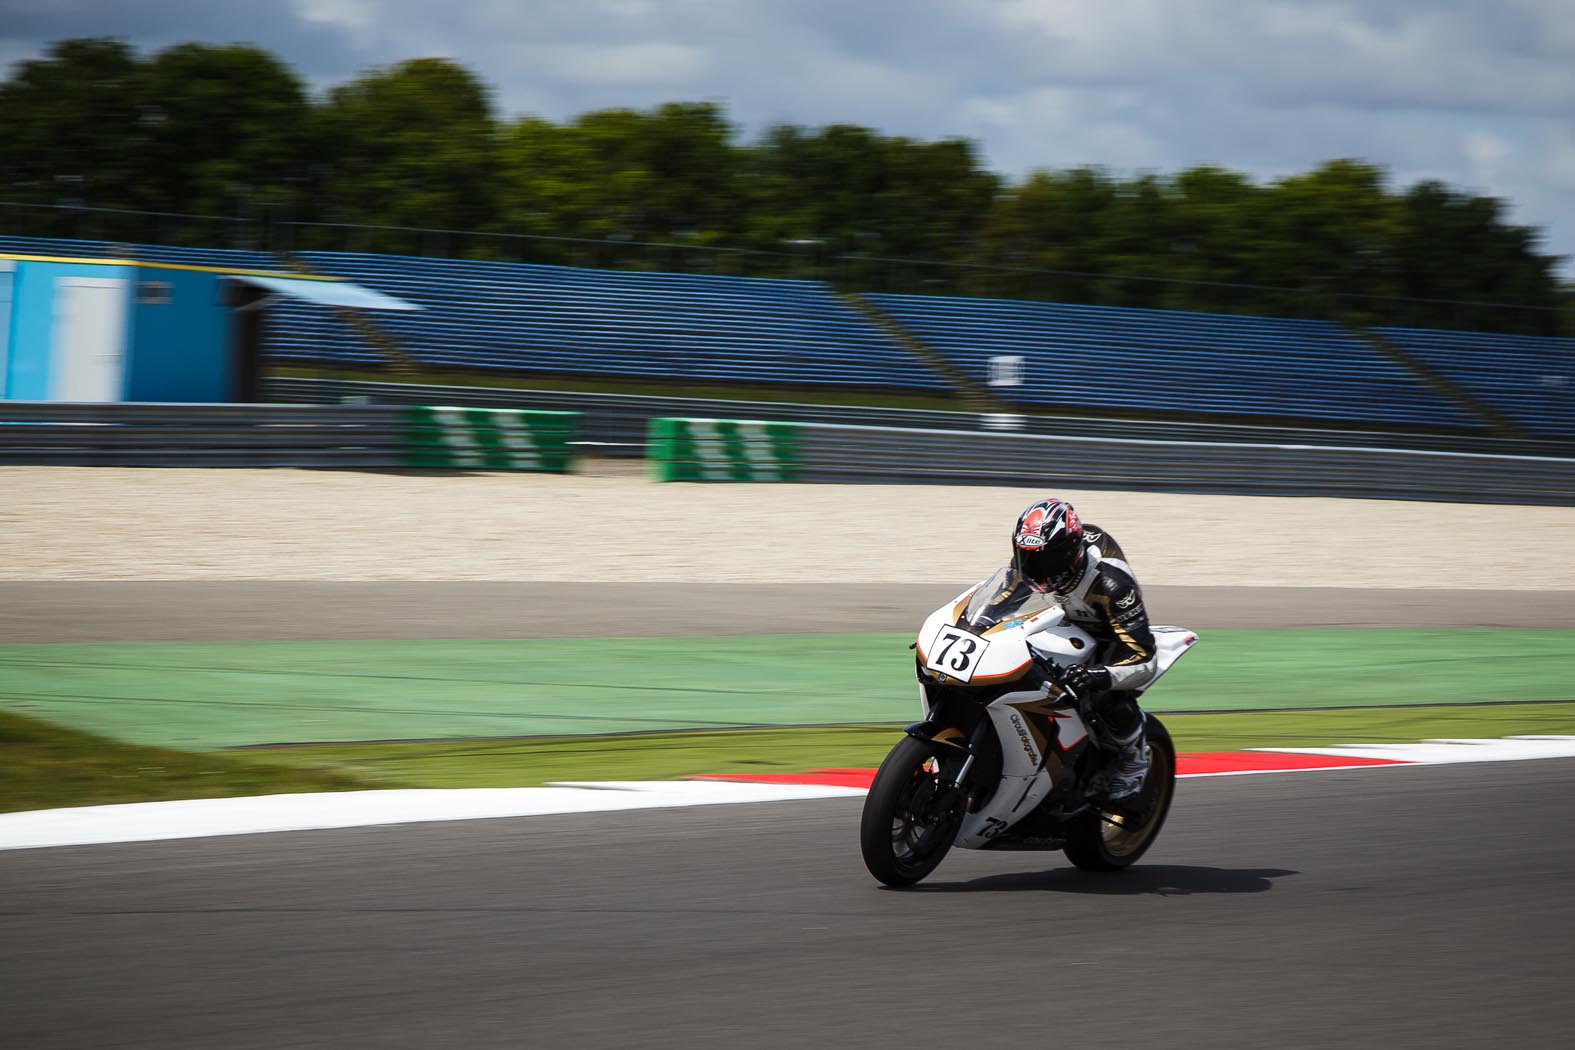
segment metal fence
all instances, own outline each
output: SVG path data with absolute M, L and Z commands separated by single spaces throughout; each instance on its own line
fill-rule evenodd
M 806 424 L 800 437 L 799 476 L 804 481 L 906 481 L 1050 485 L 1089 488 L 1270 495 L 1434 500 L 1456 502 L 1575 505 L 1575 459 L 1352 447 L 1024 435 L 978 434 Z
M 1374 446 L 1505 455 L 1575 457 L 1575 442 L 1492 437 L 1478 433 L 1402 432 L 1381 435 L 1369 430 L 1319 428 L 1185 421 L 1168 421 L 906 409 L 790 402 L 769 402 L 405 383 L 273 377 L 264 380 L 263 393 L 271 401 L 326 404 L 350 401 L 392 404 L 461 405 L 573 411 L 581 413 L 581 440 L 591 443 L 588 451 L 615 456 L 643 456 L 648 420 L 669 417 L 767 420 L 806 423 L 840 423 L 882 427 L 1098 438 L 1347 447 L 1358 448 Z
M 220 466 L 374 468 L 398 465 L 404 446 L 404 412 L 397 406 L 22 402 L 0 400 L 0 464 L 159 466 Z
M 1498 455 L 1374 447 L 1098 437 L 859 425 L 845 422 L 799 424 L 793 478 L 819 482 L 1047 485 L 1194 492 L 1575 505 L 1575 457 Z M 260 405 L 86 404 L 0 401 L 0 464 L 389 468 L 404 463 L 406 424 L 403 409 L 390 405 Z M 595 451 L 582 434 L 577 452 Z M 747 451 L 769 459 L 771 450 Z

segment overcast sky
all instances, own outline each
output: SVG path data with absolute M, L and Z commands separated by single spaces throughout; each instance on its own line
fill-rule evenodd
M 978 143 L 986 166 L 1013 179 L 1032 169 L 1097 164 L 1122 174 L 1214 163 L 1264 180 L 1309 170 L 1326 159 L 1355 156 L 1388 169 L 1395 190 L 1427 177 L 1508 201 L 1512 220 L 1543 230 L 1543 250 L 1568 256 L 1561 271 L 1575 276 L 1575 0 L 693 0 L 0 0 L 0 65 L 38 55 L 50 41 L 77 36 L 118 36 L 148 50 L 178 41 L 251 42 L 274 52 L 319 89 L 402 59 L 445 55 L 469 67 L 493 88 L 500 113 L 564 119 L 597 107 L 646 107 L 673 100 L 717 100 L 749 138 L 770 123 L 853 123 L 921 139 L 965 137 Z

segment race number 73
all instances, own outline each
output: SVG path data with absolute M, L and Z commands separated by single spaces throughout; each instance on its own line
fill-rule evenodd
M 927 650 L 925 667 L 965 682 L 970 680 L 989 644 L 987 640 L 950 625 L 943 625 L 937 632 Z

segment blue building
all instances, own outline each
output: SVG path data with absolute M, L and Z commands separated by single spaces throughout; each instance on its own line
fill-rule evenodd
M 419 307 L 339 279 L 280 272 L 141 260 L 0 253 L 0 398 L 15 400 L 205 402 L 256 401 L 261 349 L 259 317 L 282 295 L 338 308 L 410 310 Z

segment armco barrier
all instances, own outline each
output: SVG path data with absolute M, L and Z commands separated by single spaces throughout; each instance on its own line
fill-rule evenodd
M 647 454 L 653 479 L 661 481 L 728 481 L 751 482 L 798 480 L 800 425 L 790 423 L 668 417 L 651 419 L 648 427 Z
M 813 482 L 907 482 L 955 484 L 1052 485 L 1060 487 L 1276 495 L 1575 505 L 1575 459 L 1368 448 L 1115 439 L 888 428 L 803 422 L 791 425 L 795 446 L 790 480 Z M 652 439 L 653 474 L 663 480 L 780 480 L 745 472 L 736 464 L 768 459 L 775 444 L 767 423 L 728 428 L 728 421 L 685 419 L 682 434 L 730 433 L 726 460 L 669 435 L 662 446 Z
M 667 480 L 768 480 L 1022 485 L 1167 491 L 1565 505 L 1575 505 L 1575 458 L 1250 442 L 1175 441 L 808 423 L 709 423 L 686 417 L 662 426 L 650 444 L 657 457 L 652 471 Z M 373 467 L 410 466 L 410 424 L 402 405 L 226 405 L 24 402 L 0 400 L 0 464 Z M 481 465 L 454 462 L 459 469 L 492 469 L 483 455 Z
M 191 466 L 397 467 L 404 445 L 405 422 L 398 408 L 363 405 L 327 406 L 237 404 L 28 402 L 0 400 L 0 464 Z
M 406 466 L 432 468 L 542 471 L 563 473 L 573 469 L 572 447 L 579 413 L 572 412 L 463 407 L 408 406 L 403 410 L 406 427 L 406 445 L 403 461 Z
M 579 411 L 580 441 L 604 455 L 642 456 L 649 419 L 662 417 L 747 419 L 871 426 L 889 428 L 1152 440 L 1359 448 L 1384 447 L 1497 455 L 1570 457 L 1575 454 L 1575 435 L 1564 441 L 1502 438 L 1482 433 L 1401 432 L 1385 434 L 1359 429 L 1334 429 L 1261 424 L 1097 418 L 1088 416 L 986 413 L 789 402 L 769 402 L 527 389 L 272 377 L 263 382 L 269 400 L 294 403 L 340 403 L 348 399 L 375 404 L 435 404 Z
M 484 470 L 569 470 L 577 413 L 431 409 L 376 405 L 303 405 L 25 402 L 0 400 L 0 464 L 390 468 L 403 466 Z

